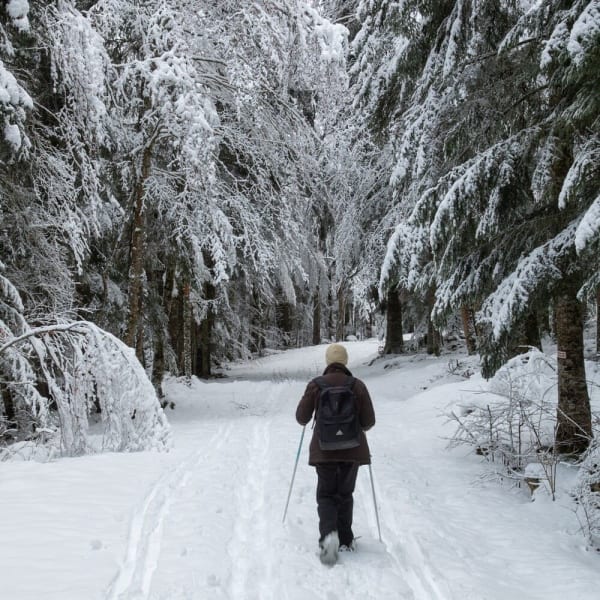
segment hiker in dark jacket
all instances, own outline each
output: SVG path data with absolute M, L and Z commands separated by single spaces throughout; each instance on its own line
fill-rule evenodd
M 375 424 L 375 416 L 372 402 L 365 384 L 360 379 L 355 379 L 352 389 L 355 397 L 357 412 L 361 429 L 358 446 L 339 450 L 321 450 L 316 428 L 313 431 L 309 452 L 309 464 L 316 467 L 318 479 L 316 496 L 318 505 L 321 557 L 321 561 L 330 564 L 336 561 L 338 550 L 355 550 L 354 537 L 352 529 L 353 495 L 359 466 L 370 464 L 370 453 L 365 432 Z M 347 368 L 348 356 L 345 347 L 339 344 L 332 344 L 327 347 L 325 357 L 327 366 L 323 374 L 323 380 L 328 384 L 334 386 L 344 385 L 351 373 Z M 300 425 L 307 425 L 318 408 L 320 389 L 318 384 L 313 379 L 307 386 L 296 412 L 296 419 Z

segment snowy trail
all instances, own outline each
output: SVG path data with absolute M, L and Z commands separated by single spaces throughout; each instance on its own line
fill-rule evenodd
M 319 372 L 323 347 L 289 351 L 232 368 L 227 379 L 205 382 L 171 381 L 166 388 L 177 409 L 169 412 L 176 446 L 170 453 L 107 454 L 45 463 L 0 463 L 0 535 L 7 550 L 0 554 L 1 597 L 19 600 L 309 600 L 596 600 L 599 583 L 598 557 L 585 551 L 566 493 L 554 504 L 542 497 L 532 503 L 526 491 L 483 481 L 481 460 L 465 451 L 446 451 L 448 430 L 439 411 L 482 383 L 448 375 L 444 359 L 407 356 L 369 366 L 378 345 L 368 341 L 351 346 L 351 370 L 366 382 L 376 405 L 377 424 L 369 434 L 383 544 L 379 540 L 368 467 L 360 468 L 355 496 L 354 531 L 358 538 L 358 552 L 342 555 L 333 568 L 322 567 L 317 554 L 318 522 L 315 498 L 316 474 L 306 463 L 311 429 L 307 428 L 285 524 L 282 518 L 301 432 L 293 416 L 307 380 Z
M 198 422 L 188 426 L 197 447 L 157 482 L 133 514 L 125 560 L 107 596 L 107 600 L 174 600 L 209 598 L 235 600 L 341 600 L 348 596 L 339 590 L 361 590 L 362 598 L 375 600 L 384 597 L 413 599 L 426 598 L 413 592 L 406 582 L 406 571 L 377 540 L 377 532 L 368 478 L 357 489 L 356 518 L 367 530 L 360 541 L 361 554 L 341 556 L 339 566 L 325 570 L 318 561 L 316 539 L 315 474 L 306 464 L 299 466 L 286 526 L 280 524 L 293 464 L 293 452 L 301 430 L 290 416 L 305 384 L 289 380 L 281 382 L 247 382 L 247 404 L 253 407 L 252 413 L 241 409 L 238 417 L 227 421 L 228 425 Z M 281 577 L 281 573 L 294 573 L 294 582 Z M 207 482 L 211 489 L 205 493 Z

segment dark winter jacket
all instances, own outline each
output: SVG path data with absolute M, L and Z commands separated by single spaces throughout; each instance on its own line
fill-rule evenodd
M 309 456 L 309 464 L 314 465 L 327 462 L 344 461 L 358 462 L 362 465 L 370 464 L 370 453 L 366 437 L 364 433 L 375 424 L 375 416 L 372 402 L 365 384 L 361 380 L 356 379 L 353 387 L 353 391 L 356 399 L 359 419 L 362 430 L 360 434 L 360 445 L 356 447 L 342 450 L 321 450 L 315 429 L 310 443 Z M 298 405 L 296 413 L 296 419 L 301 426 L 309 423 L 317 406 L 320 393 L 319 386 L 312 380 L 307 386 L 303 396 Z M 326 382 L 333 386 L 343 385 L 347 377 L 353 375 L 344 365 L 337 363 L 332 363 L 325 370 L 323 375 Z

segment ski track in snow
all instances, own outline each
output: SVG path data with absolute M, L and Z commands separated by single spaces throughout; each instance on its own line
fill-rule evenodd
M 157 567 L 160 557 L 163 523 L 178 490 L 186 485 L 190 478 L 192 470 L 200 463 L 206 448 L 200 448 L 179 463 L 173 472 L 168 472 L 160 478 L 143 500 L 141 506 L 135 510 L 130 526 L 125 560 L 109 590 L 106 600 L 146 600 L 149 596 L 153 575 Z M 227 437 L 226 430 L 231 429 L 231 425 L 222 425 L 210 440 L 218 448 Z
M 398 498 L 388 498 L 375 482 L 378 509 L 380 513 L 380 519 L 383 524 L 382 533 L 383 543 L 397 570 L 410 587 L 415 600 L 446 600 L 451 597 L 449 590 L 443 583 L 443 575 L 435 571 L 422 546 L 410 526 L 405 523 L 402 527 L 398 524 L 392 507 L 398 506 L 402 510 L 403 502 L 398 502 Z M 367 502 L 367 495 L 366 484 L 362 483 L 361 492 L 364 504 Z M 394 539 L 393 543 L 385 542 Z M 374 515 L 372 520 L 376 521 Z
M 231 584 L 231 598 L 240 598 L 251 597 L 269 599 L 271 591 L 269 585 L 271 565 L 263 563 L 270 557 L 263 547 L 256 547 L 258 543 L 265 539 L 267 528 L 264 499 L 266 491 L 266 474 L 270 451 L 269 438 L 271 419 L 256 420 L 253 424 L 244 467 L 239 474 L 241 483 L 235 493 L 237 510 L 237 517 L 234 528 L 234 535 L 228 546 L 228 553 L 234 566 Z M 256 593 L 252 593 L 253 587 L 257 587 Z

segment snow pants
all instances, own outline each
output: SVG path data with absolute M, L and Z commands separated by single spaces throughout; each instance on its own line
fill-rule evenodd
M 337 531 L 340 545 L 350 546 L 354 537 L 352 530 L 353 510 L 353 495 L 359 466 L 359 462 L 330 462 L 316 465 L 318 480 L 316 494 L 319 520 L 320 542 L 327 535 L 333 531 Z

